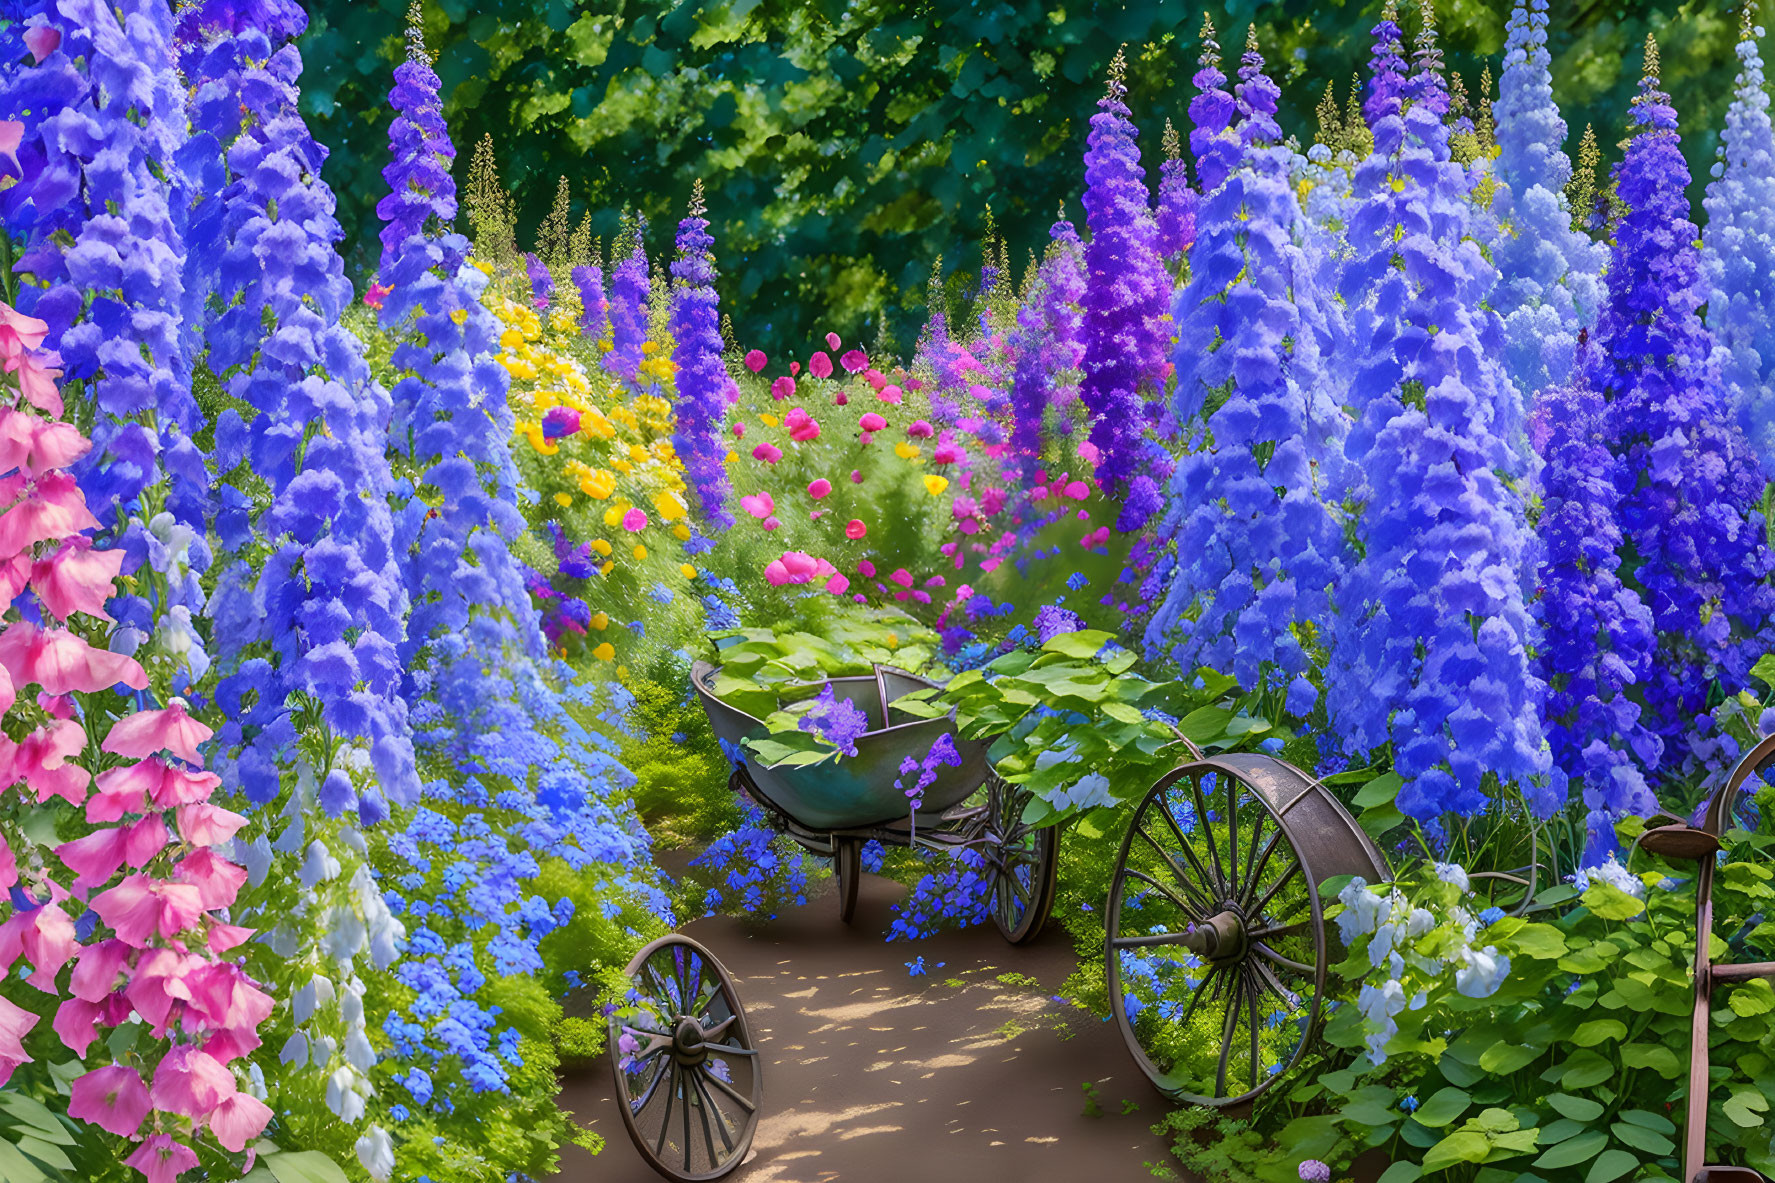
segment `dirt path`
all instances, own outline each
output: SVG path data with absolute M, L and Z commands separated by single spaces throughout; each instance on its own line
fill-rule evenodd
M 764 1057 L 766 1101 L 751 1159 L 728 1177 L 739 1183 L 938 1183 L 1005 1180 L 1116 1183 L 1153 1177 L 1149 1164 L 1170 1161 L 1163 1142 L 1147 1128 L 1165 1109 L 1127 1055 L 1113 1027 L 1051 997 L 1075 964 L 1067 937 L 1055 925 L 1029 948 L 1010 948 L 989 928 L 952 933 L 911 946 L 881 939 L 901 887 L 865 874 L 854 926 L 842 926 L 829 893 L 758 928 L 727 918 L 706 918 L 684 930 L 711 948 L 735 977 Z M 613 1099 L 607 1063 L 564 1080 L 561 1104 L 608 1141 L 596 1158 L 575 1147 L 564 1153 L 559 1183 L 637 1183 L 657 1179 L 629 1144 Z M 1095 1082 L 1103 1116 L 1086 1116 L 1082 1082 Z M 1002 973 L 1034 977 L 1041 987 L 1001 984 Z M 910 977 L 905 962 L 923 955 L 930 974 Z

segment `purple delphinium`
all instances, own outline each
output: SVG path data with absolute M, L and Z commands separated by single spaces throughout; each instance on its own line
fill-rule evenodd
M 867 715 L 849 699 L 837 699 L 832 683 L 828 682 L 812 706 L 797 722 L 798 730 L 812 733 L 838 750 L 842 755 L 853 757 L 857 755 L 856 741 L 869 730 Z
M 1541 535 L 1544 549 L 1539 610 L 1543 640 L 1536 657 L 1547 688 L 1546 731 L 1557 774 L 1580 786 L 1588 813 L 1586 863 L 1598 862 L 1616 847 L 1613 822 L 1628 815 L 1648 816 L 1658 804 L 1639 768 L 1657 766 L 1663 744 L 1641 721 L 1641 708 L 1627 693 L 1651 668 L 1655 638 L 1651 614 L 1634 590 L 1619 577 L 1621 532 L 1616 518 L 1619 500 L 1603 398 L 1585 385 L 1581 368 L 1571 385 L 1549 389 L 1543 403 L 1548 435 L 1543 448 Z
M 535 253 L 526 252 L 524 258 L 526 275 L 530 285 L 533 301 L 538 308 L 545 308 L 554 295 L 554 285 L 552 276 L 548 268 Z
M 671 266 L 673 278 L 670 319 L 677 371 L 674 446 L 684 465 L 686 480 L 698 493 L 707 523 L 719 530 L 731 526 L 734 520 L 726 505 L 730 490 L 725 461 L 727 446 L 721 435 L 733 381 L 724 363 L 712 245 L 699 181 L 687 215 L 679 224 L 677 242 L 678 256 Z
M 1774 596 L 1766 579 L 1771 566 L 1759 502 L 1764 482 L 1743 434 L 1722 397 L 1713 340 L 1697 313 L 1704 294 L 1696 228 L 1687 218 L 1689 173 L 1681 152 L 1676 113 L 1658 83 L 1656 43 L 1648 37 L 1646 69 L 1630 118 L 1636 130 L 1613 174 L 1625 211 L 1616 224 L 1595 346 L 1588 359 L 1588 380 L 1608 401 L 1624 546 L 1631 557 L 1622 570 L 1652 610 L 1659 650 L 1641 685 L 1648 725 L 1666 740 L 1660 769 L 1681 763 L 1685 742 L 1716 680 L 1733 689 L 1744 686 L 1751 663 L 1761 652 Z
M 1508 478 L 1520 461 L 1505 435 L 1521 417 L 1515 390 L 1497 361 L 1501 327 L 1482 301 L 1496 275 L 1466 231 L 1467 174 L 1450 156 L 1440 55 L 1427 18 L 1402 114 L 1400 93 L 1387 80 L 1370 87 L 1375 151 L 1357 170 L 1358 207 L 1349 232 L 1353 258 L 1343 277 L 1354 324 L 1353 401 L 1361 411 L 1344 449 L 1360 479 L 1351 485 L 1365 509 L 1354 519 L 1355 562 L 1335 595 L 1338 617 L 1326 678 L 1331 723 L 1351 754 L 1393 744 L 1395 770 L 1405 779 L 1397 804 L 1410 817 L 1470 816 L 1485 806 L 1487 775 L 1519 786 L 1542 817 L 1563 804 L 1546 785 L 1551 765 L 1540 730 L 1542 686 L 1528 655 L 1535 636 L 1521 581 L 1530 545 L 1521 495 Z M 1385 72 L 1397 58 L 1397 25 L 1385 18 L 1376 27 L 1376 60 Z
M 1244 159 L 1201 204 L 1190 279 L 1175 303 L 1177 381 L 1172 409 L 1192 443 L 1173 474 L 1171 508 L 1157 533 L 1175 545 L 1156 570 L 1166 596 L 1147 626 L 1146 643 L 1188 670 L 1205 664 L 1230 673 L 1248 687 L 1303 678 L 1311 664 L 1296 635 L 1299 627 L 1329 628 L 1329 594 L 1341 566 L 1342 529 L 1316 488 L 1315 474 L 1334 467 L 1347 426 L 1336 375 L 1325 362 L 1339 327 L 1336 303 L 1313 279 L 1314 264 L 1300 244 L 1306 234 L 1274 116 L 1278 93 L 1255 50 L 1245 52 L 1237 98 Z M 1309 710 L 1318 692 L 1303 680 L 1290 705 Z
M 1497 181 L 1491 213 L 1510 230 L 1492 241 L 1492 256 L 1500 278 L 1488 301 L 1504 320 L 1507 367 L 1526 401 L 1551 384 L 1563 383 L 1570 377 L 1578 330 L 1593 324 L 1601 294 L 1600 275 L 1607 248 L 1574 227 L 1563 195 L 1572 170 L 1562 147 L 1567 130 L 1553 99 L 1549 56 L 1546 46 L 1547 0 L 1517 0 L 1510 22 L 1499 96 L 1494 108 L 1498 156 L 1494 169 Z
M 457 213 L 457 198 L 449 167 L 457 154 L 444 121 L 439 81 L 416 25 L 408 30 L 408 55 L 394 70 L 395 85 L 388 98 L 396 113 L 389 129 L 391 160 L 382 173 L 390 191 L 376 205 L 377 216 L 386 224 L 379 234 L 382 250 L 380 270 L 383 283 L 393 283 L 389 269 L 410 239 L 423 235 L 448 234 Z
M 1407 64 L 1403 56 L 1402 33 L 1397 18 L 1396 0 L 1385 0 L 1380 20 L 1371 31 L 1374 41 L 1369 63 L 1370 78 L 1362 109 L 1363 114 L 1371 129 L 1382 120 L 1401 115 L 1405 97 Z
M 1196 93 L 1188 105 L 1191 122 L 1190 144 L 1203 197 L 1210 195 L 1241 164 L 1243 153 L 1237 134 L 1231 126 L 1236 107 L 1233 96 L 1224 89 L 1227 79 L 1221 69 L 1221 53 L 1212 24 L 1206 14 L 1199 34 L 1202 44 L 1198 70 L 1192 80 Z
M 1168 265 L 1174 265 L 1186 255 L 1195 238 L 1198 196 L 1189 183 L 1187 160 L 1182 159 L 1180 138 L 1171 121 L 1167 119 L 1162 142 L 1164 157 L 1161 170 L 1156 219 L 1158 252 Z
M 1737 50 L 1740 64 L 1735 95 L 1727 113 L 1720 161 L 1715 164 L 1704 204 L 1708 217 L 1703 233 L 1703 272 L 1708 289 L 1707 322 L 1717 344 L 1722 374 L 1731 391 L 1741 426 L 1767 477 L 1775 480 L 1775 307 L 1767 295 L 1775 278 L 1775 132 L 1771 125 L 1763 65 L 1757 43 L 1764 30 L 1750 25 L 1752 9 L 1748 4 Z
M 1144 432 L 1151 418 L 1147 404 L 1161 388 L 1167 333 L 1162 321 L 1170 283 L 1153 244 L 1156 230 L 1140 163 L 1137 132 L 1124 101 L 1124 58 L 1120 50 L 1111 66 L 1108 91 L 1091 123 L 1086 156 L 1086 187 L 1083 199 L 1091 238 L 1086 246 L 1085 341 L 1081 398 L 1092 417 L 1090 440 L 1098 451 L 1097 478 L 1103 489 L 1121 497 L 1145 463 Z M 1118 523 L 1118 529 L 1137 529 L 1140 522 Z
M 382 797 L 402 806 L 417 803 L 419 787 L 397 652 L 409 603 L 393 553 L 387 444 L 389 397 L 372 378 L 361 344 L 340 321 L 354 297 L 339 254 L 333 195 L 319 174 L 327 151 L 315 142 L 297 108 L 300 58 L 289 46 L 307 22 L 294 0 L 207 0 L 181 12 L 181 39 L 194 129 L 212 138 L 227 170 L 217 195 L 219 240 L 193 244 L 218 259 L 216 295 L 224 308 L 207 327 L 208 362 L 231 396 L 258 412 L 247 422 L 231 407 L 219 416 L 216 430 L 219 465 L 226 472 L 247 456 L 270 501 L 256 514 L 247 496 L 228 497 L 214 524 L 223 548 L 236 553 L 258 544 L 271 550 L 256 579 L 242 559 L 219 582 L 212 608 L 218 663 L 230 681 L 223 697 L 253 704 L 227 719 L 217 736 L 230 757 L 220 766 L 256 804 L 272 801 L 293 769 L 291 713 L 303 695 L 318 704 L 332 741 L 361 749 L 369 758 L 353 799 L 368 815 L 383 812 Z
M 571 277 L 580 296 L 582 308 L 581 331 L 583 336 L 595 342 L 601 339 L 608 326 L 608 305 L 604 290 L 604 276 L 601 268 L 596 262 L 573 267 Z
M 645 222 L 637 215 L 630 252 L 615 266 L 608 311 L 613 337 L 613 346 L 605 361 L 611 371 L 631 384 L 638 383 L 640 365 L 644 357 L 643 345 L 648 335 L 649 302 L 651 291 L 648 260 L 644 243 Z
M 1008 342 L 1014 365 L 1009 394 L 1012 425 L 1007 462 L 1026 488 L 1033 486 L 1041 457 L 1047 408 L 1063 406 L 1076 395 L 1062 383 L 1080 367 L 1083 357 L 1082 314 L 1078 303 L 1085 289 L 1081 245 L 1069 221 L 1061 220 L 1052 227 L 1050 248 L 1019 308 Z M 1070 426 L 1070 417 L 1062 417 L 1062 424 Z

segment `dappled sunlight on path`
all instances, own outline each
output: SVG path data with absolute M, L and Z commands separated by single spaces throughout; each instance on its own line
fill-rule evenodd
M 765 1104 L 751 1159 L 730 1177 L 740 1183 L 946 1183 L 950 1180 L 1090 1180 L 1108 1183 L 1152 1177 L 1148 1163 L 1168 1160 L 1163 1143 L 1147 1128 L 1164 1110 L 1109 1025 L 1051 997 L 1074 964 L 1068 939 L 1056 926 L 1031 948 L 1008 948 L 990 926 L 946 935 L 911 947 L 881 940 L 898 886 L 865 875 L 855 926 L 842 926 L 829 893 L 758 927 L 718 917 L 688 925 L 685 931 L 711 948 L 735 976 L 765 1060 Z M 614 1105 L 607 1066 L 601 1063 L 564 1081 L 562 1104 L 608 1141 L 596 1159 L 575 1147 L 564 1153 L 560 1183 L 635 1183 L 656 1178 L 630 1146 Z M 1088 1118 L 1081 1085 L 1094 1082 L 1105 1114 Z M 922 954 L 929 975 L 911 978 L 904 963 Z M 1124 1115 L 1124 1099 L 1139 1108 Z

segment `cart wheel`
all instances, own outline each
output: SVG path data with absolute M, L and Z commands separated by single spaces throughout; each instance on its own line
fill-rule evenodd
M 629 996 L 609 1018 L 610 1054 L 626 1127 L 639 1153 L 659 1174 L 682 1183 L 720 1178 L 743 1161 L 754 1135 L 762 1094 L 760 1064 L 733 981 L 714 956 L 694 940 L 673 933 L 648 945 L 628 964 Z
M 1321 1015 L 1330 941 L 1317 888 L 1325 879 L 1350 873 L 1375 883 L 1390 877 L 1384 859 L 1351 817 L 1323 787 L 1296 768 L 1265 756 L 1229 755 L 1184 764 L 1163 777 L 1140 803 L 1121 845 L 1106 910 L 1106 973 L 1111 1012 L 1135 1061 L 1159 1090 L 1175 1100 L 1222 1108 L 1252 1099 L 1283 1077 L 1307 1049 Z
M 848 925 L 852 921 L 857 899 L 861 870 L 861 840 L 853 838 L 836 838 L 834 842 L 834 862 L 838 882 L 840 915 L 841 921 Z
M 987 857 L 997 868 L 992 887 L 992 917 L 1003 938 L 1012 945 L 1026 944 L 1041 933 L 1053 905 L 1057 873 L 1058 831 L 1054 826 L 1033 829 L 1022 824 L 1022 814 L 1032 794 L 993 775 L 988 786 L 988 834 L 996 836 L 987 849 Z

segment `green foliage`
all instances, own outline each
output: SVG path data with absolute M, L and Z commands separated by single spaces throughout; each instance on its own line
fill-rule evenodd
M 869 340 L 884 316 L 902 342 L 914 337 L 925 277 L 936 258 L 975 260 L 988 208 L 1014 260 L 1042 247 L 1059 202 L 1077 218 L 1085 137 L 1111 56 L 1128 44 L 1130 103 L 1142 127 L 1149 182 L 1155 181 L 1164 119 L 1186 128 L 1200 12 L 1181 0 L 1106 7 L 1038 0 L 940 7 L 900 0 L 721 0 L 703 5 L 633 0 L 586 8 L 536 0 L 480 4 L 441 0 L 425 16 L 456 145 L 458 186 L 468 181 L 469 145 L 492 133 L 526 233 L 548 214 L 558 172 L 565 171 L 603 241 L 612 241 L 622 207 L 636 205 L 651 218 L 656 250 L 703 179 L 719 254 L 748 262 L 724 273 L 720 289 L 743 341 L 781 350 L 811 327 Z M 1737 8 L 1699 0 L 1662 0 L 1661 4 L 1554 4 L 1550 31 L 1555 90 L 1573 139 L 1590 122 L 1612 146 L 1639 74 L 1639 47 L 1649 31 L 1659 36 L 1699 197 L 1732 85 Z M 362 275 L 375 267 L 373 202 L 383 191 L 390 71 L 401 51 L 405 4 L 324 0 L 312 7 L 301 109 L 332 154 L 326 166 Z M 1282 127 L 1310 144 L 1324 78 L 1346 79 L 1365 62 L 1379 1 L 1229 0 L 1215 14 L 1230 47 L 1256 18 L 1260 44 L 1283 88 Z M 1481 0 L 1441 0 L 1436 14 L 1450 66 L 1476 84 L 1482 61 L 1497 66 L 1509 7 Z
M 638 778 L 631 792 L 636 805 L 655 840 L 667 844 L 707 842 L 739 823 L 739 811 L 727 786 L 728 764 L 718 747 L 701 704 L 687 689 L 684 673 L 672 669 L 670 682 L 635 679 L 627 686 L 634 697 L 626 718 L 633 733 L 622 736 L 622 763 Z

